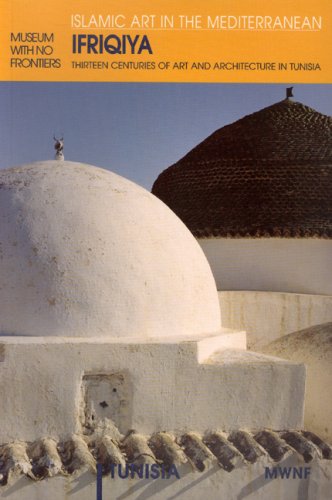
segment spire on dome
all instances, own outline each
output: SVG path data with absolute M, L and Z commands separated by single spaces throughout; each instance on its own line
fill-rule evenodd
M 292 97 L 294 97 L 293 92 L 293 87 L 288 87 L 290 88 L 286 88 L 286 99 L 288 99 Z
M 54 134 L 54 139 L 55 143 L 54 147 L 56 151 L 55 158 L 56 160 L 63 161 L 64 159 L 63 149 L 64 147 L 64 138 L 62 137 L 59 139 L 56 138 Z

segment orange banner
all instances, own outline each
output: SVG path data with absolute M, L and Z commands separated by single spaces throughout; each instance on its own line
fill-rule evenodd
M 168 82 L 259 82 L 332 83 L 331 51 L 332 43 L 331 19 L 332 15 L 331 0 L 308 1 L 280 0 L 263 1 L 243 0 L 236 2 L 232 0 L 178 1 L 169 0 L 128 2 L 97 0 L 93 3 L 89 0 L 70 2 L 50 0 L 0 0 L 1 37 L 0 80 L 27 81 L 105 81 Z

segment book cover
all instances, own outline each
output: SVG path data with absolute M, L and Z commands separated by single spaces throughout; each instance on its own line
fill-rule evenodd
M 332 486 L 332 405 L 330 395 L 332 376 L 332 123 L 331 6 L 328 0 L 309 1 L 233 2 L 228 0 L 133 2 L 104 1 L 86 2 L 0 0 L 0 97 L 1 101 L 0 228 L 0 376 L 1 387 L 0 496 L 12 500 L 63 499 L 186 499 L 329 500 Z

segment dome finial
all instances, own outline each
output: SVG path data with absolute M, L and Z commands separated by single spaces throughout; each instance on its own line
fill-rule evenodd
M 60 139 L 57 139 L 54 134 L 54 139 L 55 143 L 54 147 L 56 151 L 55 158 L 56 160 L 63 161 L 64 159 L 63 151 L 64 145 L 64 140 L 62 136 Z
M 291 99 L 289 98 L 294 97 L 293 93 L 292 90 L 293 92 L 293 87 L 288 87 L 290 88 L 286 88 L 286 99 Z

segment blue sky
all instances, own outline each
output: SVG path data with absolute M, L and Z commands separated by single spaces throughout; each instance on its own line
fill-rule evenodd
M 90 83 L 0 82 L 1 122 L 0 126 L 1 168 L 47 159 L 54 158 L 53 135 L 64 135 L 66 160 L 78 161 L 104 167 L 128 178 L 149 189 L 160 172 L 175 162 L 215 130 L 244 116 L 281 100 L 285 97 L 285 88 L 292 84 L 186 84 Z M 310 106 L 327 115 L 332 115 L 332 85 L 294 85 L 294 99 Z

